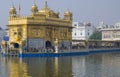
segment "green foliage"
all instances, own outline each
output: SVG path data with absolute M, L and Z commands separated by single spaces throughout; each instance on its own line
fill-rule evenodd
M 102 33 L 100 31 L 96 31 L 88 38 L 91 40 L 101 40 L 102 38 Z

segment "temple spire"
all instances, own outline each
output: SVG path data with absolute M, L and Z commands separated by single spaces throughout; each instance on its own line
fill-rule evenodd
M 45 8 L 47 8 L 48 7 L 47 2 L 46 0 L 45 2 Z
M 34 0 L 34 5 L 36 5 L 36 0 Z
M 14 7 L 14 3 L 12 1 L 12 7 Z
M 34 1 L 34 3 L 31 10 L 33 14 L 37 13 L 38 12 L 38 8 L 36 4 L 35 0 Z
M 20 16 L 21 7 L 19 2 L 18 8 L 19 16 Z
M 9 12 L 10 16 L 16 16 L 17 13 L 16 8 L 15 8 L 13 3 L 12 2 L 12 7 L 11 7 Z

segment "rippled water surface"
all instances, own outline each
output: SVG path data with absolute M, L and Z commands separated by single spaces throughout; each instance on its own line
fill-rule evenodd
M 85 56 L 81 56 L 63 57 L 58 57 L 36 58 L 27 58 L 9 57 L 0 57 L 0 77 L 120 77 L 120 53 L 110 53 L 108 54 L 94 54 Z

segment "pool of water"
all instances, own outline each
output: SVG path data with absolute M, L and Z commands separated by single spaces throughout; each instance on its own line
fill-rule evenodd
M 9 57 L 4 57 L 0 56 L 0 77 L 120 77 L 120 53 L 108 53 L 104 54 L 102 53 L 100 54 L 93 54 L 84 56 L 60 57 L 45 57 L 31 58 L 27 58 Z

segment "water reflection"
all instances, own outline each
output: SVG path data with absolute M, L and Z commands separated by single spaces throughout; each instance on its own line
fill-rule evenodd
M 76 77 L 120 77 L 120 54 L 115 53 L 113 54 L 98 54 L 92 55 L 81 57 L 73 57 L 72 60 L 73 61 L 72 64 L 73 70 L 72 68 L 73 72 L 73 76 Z
M 27 69 L 28 71 L 27 72 L 29 76 L 34 77 L 72 77 L 72 69 L 71 68 L 72 66 L 71 63 L 72 65 L 71 61 L 71 57 L 64 57 L 56 58 L 58 57 L 54 58 L 24 58 L 22 61 L 27 65 Z
M 73 77 L 84 77 L 85 75 L 86 68 L 85 65 L 85 61 L 86 63 L 85 57 L 73 57 L 72 60 L 72 71 Z
M 8 68 L 7 64 L 8 60 L 6 58 L 2 58 L 0 55 L 0 77 L 9 77 L 8 74 L 9 70 L 8 72 Z
M 42 58 L 23 58 L 23 59 L 15 57 L 0 57 L 0 77 L 120 77 L 120 54 L 116 53 L 112 54 L 97 54 L 85 56 L 67 57 L 58 57 L 52 58 L 54 57 Z
M 95 76 L 99 77 L 102 77 L 101 70 L 102 59 L 102 55 L 93 55 L 95 56 L 91 55 L 87 57 L 86 58 L 86 62 L 85 66 L 86 68 L 86 72 L 85 77 L 97 77 Z

